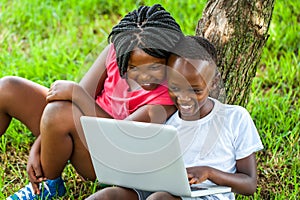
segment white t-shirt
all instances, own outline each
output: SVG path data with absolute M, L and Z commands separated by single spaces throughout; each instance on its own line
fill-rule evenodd
M 234 105 L 223 104 L 217 100 L 211 98 L 214 102 L 214 107 L 210 113 L 205 117 L 195 121 L 185 121 L 180 118 L 178 111 L 170 117 L 170 118 L 166 123 L 177 128 L 181 148 L 184 154 L 183 156 L 184 162 L 186 167 L 197 166 L 208 166 L 230 173 L 236 173 L 236 160 L 244 158 L 259 150 L 264 149 L 256 128 L 250 115 L 246 109 L 240 106 Z M 234 193 L 227 193 L 223 195 L 214 195 L 220 199 L 234 199 Z

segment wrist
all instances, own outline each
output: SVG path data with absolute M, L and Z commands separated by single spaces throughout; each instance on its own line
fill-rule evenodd
M 82 97 L 83 93 L 84 93 L 83 89 L 79 84 L 75 83 L 73 85 L 71 96 L 71 101 L 75 103 L 78 102 L 80 97 Z

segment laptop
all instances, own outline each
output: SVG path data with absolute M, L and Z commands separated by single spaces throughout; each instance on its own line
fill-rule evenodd
M 115 185 L 149 191 L 166 191 L 174 195 L 192 197 L 203 196 L 211 194 L 231 192 L 231 188 L 229 187 L 205 184 L 203 183 L 190 186 L 183 160 L 176 129 L 170 125 L 147 123 L 121 120 L 83 116 L 80 118 L 83 129 L 97 178 L 100 183 L 111 185 Z

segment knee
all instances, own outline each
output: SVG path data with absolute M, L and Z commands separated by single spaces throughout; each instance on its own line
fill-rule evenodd
M 113 188 L 108 187 L 108 188 L 101 189 L 101 190 L 88 197 L 86 200 L 108 200 L 116 198 L 114 197 L 115 193 Z
M 161 200 L 170 199 L 171 196 L 172 198 L 172 195 L 166 192 L 156 192 L 152 194 L 146 199 L 149 200 Z
M 1 96 L 6 95 L 12 94 L 13 95 L 15 87 L 16 88 L 21 88 L 22 84 L 21 78 L 12 76 L 7 76 L 0 79 L 0 92 Z
M 56 101 L 47 104 L 43 112 L 41 122 L 42 128 L 46 128 L 47 130 L 52 129 L 50 130 L 56 129 L 56 130 L 62 127 L 67 127 L 71 120 L 69 119 L 72 117 L 71 108 L 71 103 L 66 101 Z

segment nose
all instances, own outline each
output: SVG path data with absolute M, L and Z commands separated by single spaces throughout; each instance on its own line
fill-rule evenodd
M 185 92 L 181 92 L 183 93 L 178 94 L 177 98 L 179 102 L 180 101 L 183 102 L 190 101 L 191 99 L 190 95 L 189 97 Z
M 146 73 L 141 73 L 140 76 L 140 80 L 144 82 L 149 80 L 150 79 L 150 75 Z

